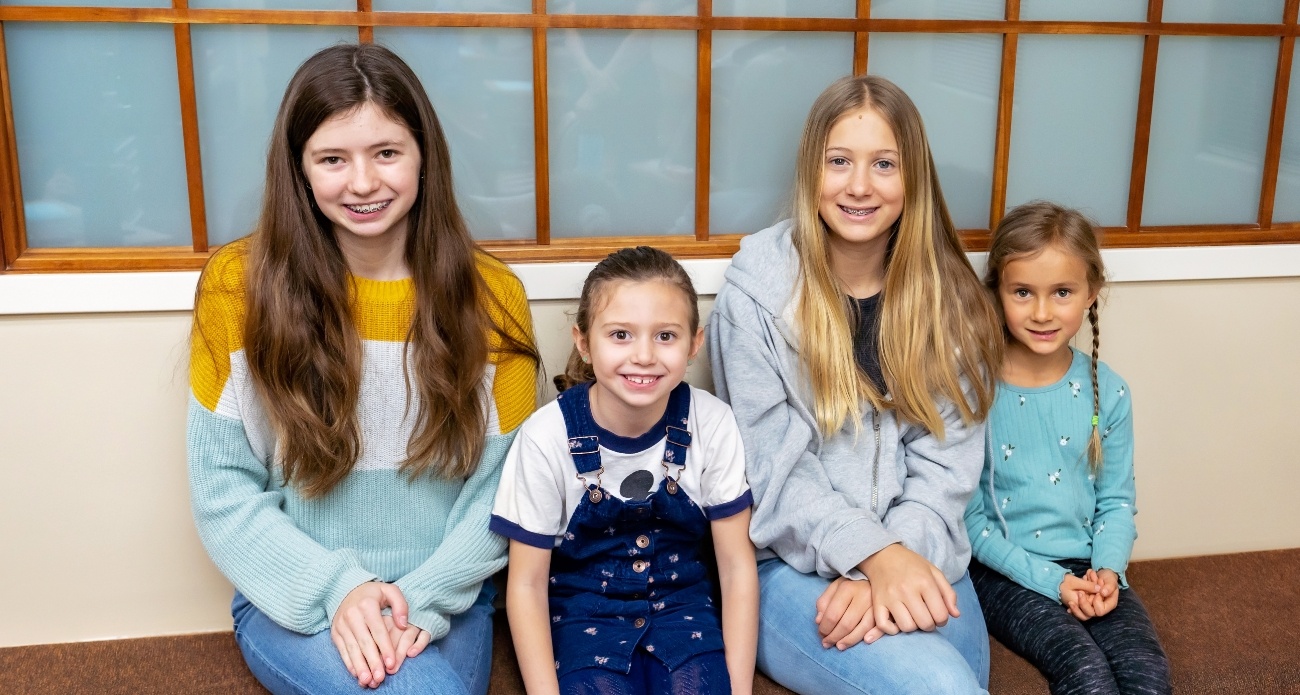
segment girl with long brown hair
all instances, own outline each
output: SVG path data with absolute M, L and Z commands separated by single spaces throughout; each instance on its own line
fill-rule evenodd
M 904 92 L 882 77 L 840 78 L 817 98 L 806 122 L 797 156 L 792 218 L 746 238 L 726 274 L 707 332 L 716 390 L 734 409 L 745 443 L 747 471 L 756 502 L 751 531 L 760 558 L 761 612 L 757 665 L 777 681 L 801 693 L 982 692 L 988 676 L 988 638 L 967 570 L 970 551 L 962 516 L 982 468 L 984 426 L 1003 345 L 996 314 L 964 254 L 942 195 L 919 113 Z
M 193 509 L 199 534 L 214 562 L 237 589 L 232 607 L 237 640 L 254 675 L 272 692 L 334 693 L 384 685 L 387 692 L 484 693 L 491 641 L 491 589 L 483 581 L 505 564 L 505 541 L 488 530 L 490 508 L 513 432 L 535 407 L 537 357 L 523 288 L 507 267 L 475 247 L 454 200 L 447 143 L 420 81 L 403 61 L 384 47 L 335 45 L 309 58 L 291 79 L 271 134 L 262 211 L 255 232 L 214 253 L 199 282 L 192 342 L 188 448 Z

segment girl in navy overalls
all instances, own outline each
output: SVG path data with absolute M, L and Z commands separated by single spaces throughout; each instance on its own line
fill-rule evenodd
M 702 344 L 696 297 L 688 275 L 667 253 L 647 247 L 616 251 L 596 266 L 584 284 L 574 330 L 575 350 L 565 375 L 556 379 L 561 395 L 524 423 L 508 454 L 491 522 L 492 529 L 511 539 L 507 608 L 525 686 L 530 694 L 747 693 L 752 689 L 757 629 L 757 573 L 748 531 L 752 497 L 744 478 L 744 453 L 734 417 L 724 402 L 683 382 L 686 368 Z M 705 545 L 711 536 L 718 567 L 715 587 Z

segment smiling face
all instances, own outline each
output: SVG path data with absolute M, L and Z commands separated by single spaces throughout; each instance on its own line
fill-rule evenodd
M 1079 330 L 1086 312 L 1096 299 L 1098 293 L 1088 285 L 1087 267 L 1083 260 L 1062 250 L 1057 245 L 1049 245 L 1038 252 L 1013 258 L 1005 263 L 1000 276 L 998 292 L 1006 325 L 1011 337 L 1008 359 L 1030 365 L 1048 365 L 1068 367 L 1070 359 L 1069 342 Z
M 681 288 L 667 281 L 655 280 L 640 282 L 617 280 L 600 287 L 588 332 L 584 334 L 576 325 L 573 330 L 575 343 L 580 353 L 590 361 L 597 380 L 591 389 L 592 414 L 598 424 L 616 434 L 630 436 L 642 435 L 664 415 L 670 392 L 684 379 L 688 363 L 698 352 L 703 340 L 703 328 L 690 331 L 692 313 L 688 298 Z
M 845 114 L 832 127 L 828 135 L 824 157 L 819 206 L 819 215 L 831 232 L 828 241 L 832 251 L 860 255 L 865 251 L 883 258 L 892 225 L 899 219 L 903 208 L 904 188 L 898 143 L 890 126 L 875 108 L 864 107 Z
M 418 197 L 422 159 L 414 136 L 406 126 L 386 114 L 372 103 L 366 102 L 356 109 L 337 114 L 323 122 L 305 143 L 301 163 L 317 207 L 332 224 L 336 238 L 345 255 L 351 257 L 359 249 L 374 251 L 378 247 L 400 250 L 405 242 L 408 226 L 408 215 Z

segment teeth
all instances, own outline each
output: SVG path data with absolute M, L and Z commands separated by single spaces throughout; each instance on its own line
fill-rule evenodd
M 850 215 L 859 216 L 865 216 L 876 208 L 852 208 L 844 206 L 839 207 Z
M 651 383 L 655 380 L 655 377 L 627 376 L 625 378 L 633 383 L 640 385 L 643 385 Z
M 389 205 L 390 201 L 384 201 L 363 205 L 344 205 L 349 209 L 360 214 L 366 214 L 375 212 L 384 209 Z

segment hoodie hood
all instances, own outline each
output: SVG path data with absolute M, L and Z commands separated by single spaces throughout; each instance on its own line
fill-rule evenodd
M 774 318 L 777 327 L 792 346 L 798 346 L 793 321 L 798 291 L 799 264 L 792 240 L 793 221 L 788 219 L 742 239 L 740 249 L 734 256 L 724 276 L 726 281 L 745 294 Z

